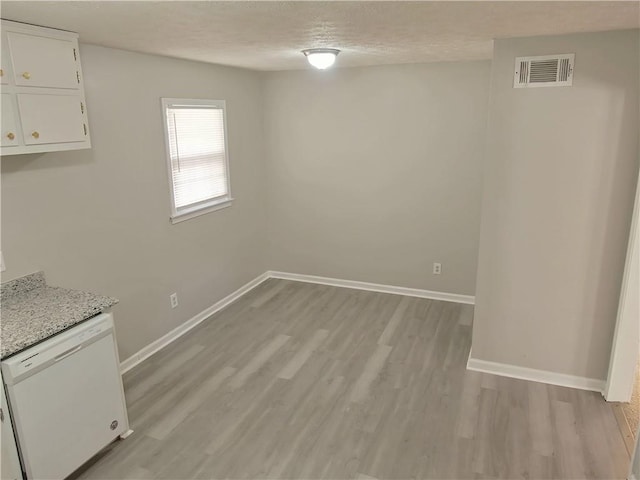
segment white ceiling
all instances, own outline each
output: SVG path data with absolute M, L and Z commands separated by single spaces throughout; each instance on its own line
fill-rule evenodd
M 498 38 L 640 28 L 640 1 L 584 1 L 508 2 L 504 1 L 382 2 L 314 2 L 310 1 L 290 2 L 223 2 L 203 1 L 199 2 L 67 1 L 40 2 L 3 0 L 1 14 L 3 18 L 79 32 L 81 42 L 136 51 L 260 70 L 279 70 L 308 68 L 300 50 L 313 47 L 334 47 L 342 50 L 337 66 L 349 66 L 482 59 L 491 58 L 492 38 Z

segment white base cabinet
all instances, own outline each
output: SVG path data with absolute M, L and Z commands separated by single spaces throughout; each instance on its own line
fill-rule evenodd
M 1 402 L 0 403 L 0 421 L 1 437 L 0 442 L 1 446 L 0 463 L 0 480 L 22 480 L 23 478 L 19 459 L 17 446 L 13 430 L 12 423 L 4 389 L 4 382 L 0 382 Z M 0 381 L 2 378 L 0 374 Z
M 77 34 L 58 30 L 2 20 L 0 38 L 2 54 L 0 74 L 1 86 L 0 155 L 8 155 L 91 148 L 87 111 L 83 85 Z

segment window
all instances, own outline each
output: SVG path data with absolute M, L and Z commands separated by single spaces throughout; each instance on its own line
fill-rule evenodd
M 167 160 L 171 193 L 171 222 L 175 223 L 232 205 L 231 200 L 226 139 L 226 127 L 225 102 L 217 100 L 197 100 L 162 98 L 167 154 Z

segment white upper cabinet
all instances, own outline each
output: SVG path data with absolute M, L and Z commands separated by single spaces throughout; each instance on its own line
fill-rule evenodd
M 80 99 L 76 96 L 18 94 L 17 97 L 21 120 L 22 130 L 24 134 L 24 144 L 29 145 L 36 145 L 71 142 L 83 142 L 85 138 L 83 123 L 83 118 Z
M 15 84 L 22 86 L 60 88 L 65 89 L 79 89 L 80 81 L 77 66 L 77 55 L 76 42 L 72 41 L 8 32 L 7 37 L 12 63 Z
M 77 37 L 74 33 L 3 20 L 0 35 L 2 72 L 1 81 L 2 122 L 0 126 L 0 155 L 8 155 L 91 148 L 86 105 Z
M 0 84 L 4 85 L 8 83 L 8 78 L 11 73 L 11 70 L 9 66 L 10 60 L 8 51 L 8 47 L 6 42 L 0 42 Z
M 0 97 L 1 116 L 0 121 L 0 146 L 5 147 L 14 147 L 19 145 L 21 141 L 17 126 L 17 119 L 14 99 L 11 95 L 2 93 Z

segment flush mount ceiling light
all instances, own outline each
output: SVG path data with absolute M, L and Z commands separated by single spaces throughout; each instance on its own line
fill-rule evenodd
M 302 53 L 306 56 L 309 63 L 316 68 L 321 69 L 326 69 L 333 65 L 340 50 L 331 48 L 313 48 L 311 49 L 303 50 Z

